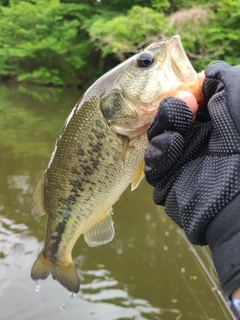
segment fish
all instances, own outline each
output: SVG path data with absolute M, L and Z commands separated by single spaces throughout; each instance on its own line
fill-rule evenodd
M 144 164 L 144 154 L 148 145 L 147 132 L 148 127 L 156 112 L 162 99 L 169 96 L 175 96 L 180 90 L 191 91 L 200 103 L 202 96 L 202 90 L 197 78 L 197 73 L 193 68 L 185 52 L 178 34 L 167 40 L 150 44 L 147 48 L 129 58 L 99 78 L 85 93 L 73 109 L 64 124 L 47 167 L 35 189 L 31 206 L 32 215 L 36 219 L 46 214 L 46 226 L 44 247 L 38 256 L 32 267 L 31 276 L 33 280 L 45 279 L 51 274 L 54 279 L 71 292 L 78 293 L 80 289 L 80 279 L 72 260 L 72 250 L 79 237 L 83 235 L 87 244 L 92 247 L 108 243 L 114 238 L 113 207 L 127 187 L 131 184 L 131 190 L 136 189 L 144 176 L 143 170 Z

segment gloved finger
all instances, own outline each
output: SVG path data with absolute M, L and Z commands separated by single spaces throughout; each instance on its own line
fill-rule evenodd
M 208 105 L 206 105 L 202 106 L 197 112 L 196 115 L 195 122 L 203 122 L 201 123 L 209 122 L 211 120 L 207 106 Z
M 182 156 L 184 151 L 184 139 L 182 135 L 176 132 L 168 131 L 164 133 L 157 136 L 152 139 L 146 151 L 145 156 L 145 165 L 144 169 L 146 180 L 152 185 L 168 172 L 171 168 L 177 164 L 179 160 Z
M 226 132 L 232 131 L 233 127 L 237 128 L 238 134 L 234 133 L 235 135 L 239 135 L 240 131 L 240 101 L 239 97 L 240 83 L 240 65 L 234 66 L 230 66 L 224 62 L 220 61 L 212 63 L 205 69 L 206 78 L 203 84 L 203 92 L 206 98 L 209 102 L 208 107 L 210 115 L 214 122 Z
M 205 75 L 207 78 L 211 78 L 222 81 L 223 80 L 222 77 L 224 72 L 230 68 L 231 68 L 228 63 L 225 62 L 220 60 L 216 60 L 218 61 L 211 62 L 205 69 Z
M 211 99 L 213 95 L 222 90 L 223 84 L 223 78 L 224 74 L 230 67 L 226 62 L 222 61 L 214 61 L 207 66 L 205 70 L 205 75 L 206 77 L 203 83 L 203 93 L 204 97 L 207 102 Z
M 180 99 L 170 97 L 162 100 L 158 110 L 148 129 L 148 136 L 149 142 L 156 136 L 166 131 L 174 131 L 178 132 L 182 134 L 186 133 L 191 128 L 192 120 L 192 113 L 186 103 Z

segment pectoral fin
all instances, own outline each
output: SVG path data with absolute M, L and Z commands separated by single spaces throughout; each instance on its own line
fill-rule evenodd
M 46 213 L 44 202 L 44 190 L 45 178 L 45 174 L 43 174 L 40 180 L 37 185 L 34 193 L 32 202 L 31 207 L 31 211 L 34 218 L 37 219 L 39 218 Z
M 129 150 L 129 138 L 127 136 L 123 136 L 122 139 L 122 167 L 124 172 L 124 168 L 126 163 L 127 157 Z
M 89 246 L 96 246 L 105 244 L 109 242 L 113 239 L 115 232 L 113 224 L 114 224 L 111 215 L 113 214 L 112 211 L 112 207 L 107 214 L 106 213 L 105 217 L 92 227 L 84 234 L 84 238 L 86 242 Z
M 131 191 L 135 190 L 138 186 L 144 176 L 144 160 L 143 160 L 137 170 L 133 178 L 133 180 L 131 186 Z

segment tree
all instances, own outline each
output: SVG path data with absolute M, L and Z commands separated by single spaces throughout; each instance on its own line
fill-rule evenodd
M 126 14 L 120 14 L 116 15 L 111 19 L 105 16 L 95 16 L 90 20 L 86 24 L 91 40 L 101 48 L 103 57 L 113 53 L 118 57 L 119 60 L 124 60 L 130 54 L 138 52 L 141 49 L 152 42 L 157 41 L 160 39 L 166 39 L 174 32 L 163 13 L 160 13 L 150 8 L 137 6 L 133 6 Z
M 205 68 L 207 64 L 216 59 L 221 59 L 226 61 L 231 64 L 235 64 L 239 63 L 238 49 L 240 45 L 239 33 L 240 31 L 239 21 L 240 17 L 240 0 L 233 1 L 224 0 L 220 1 L 214 0 L 209 3 L 205 0 L 189 1 L 173 0 L 169 1 L 151 0 L 152 8 L 146 8 L 134 6 L 124 14 L 119 14 L 112 17 L 106 16 L 95 16 L 87 26 L 90 37 L 94 44 L 100 48 L 103 58 L 111 54 L 115 54 L 119 60 L 125 59 L 128 54 L 139 51 L 143 47 L 153 41 L 159 41 L 174 34 L 180 34 L 185 49 L 194 67 L 199 71 Z
M 78 35 L 81 23 L 81 18 L 89 8 L 88 6 L 60 4 L 61 3 L 57 0 L 12 1 L 9 7 L 1 7 L 0 22 L 0 75 L 7 77 L 13 77 L 19 81 L 26 80 L 41 84 L 68 85 L 73 85 L 78 83 L 77 71 L 85 64 L 84 58 L 89 45 L 86 41 L 80 42 Z M 67 16 L 73 16 L 74 11 L 74 18 L 70 19 L 64 18 Z
M 124 59 L 140 50 L 152 42 L 168 38 L 174 34 L 180 34 L 184 47 L 194 67 L 198 70 L 204 69 L 209 62 L 216 59 L 225 60 L 231 64 L 239 64 L 238 49 L 240 44 L 239 36 L 240 0 L 197 0 L 193 1 L 187 0 L 88 0 L 0 0 L 0 77 L 5 78 L 11 78 L 20 81 L 26 81 L 45 85 L 86 87 L 102 74 Z

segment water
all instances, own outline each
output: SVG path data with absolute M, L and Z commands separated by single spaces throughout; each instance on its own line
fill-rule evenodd
M 0 300 L 1 320 L 81 319 L 86 320 L 156 320 L 215 319 L 219 320 L 232 319 L 218 291 L 218 285 L 214 287 L 217 280 L 212 267 L 201 250 L 190 246 L 179 229 L 165 215 L 162 208 L 155 206 L 152 200 L 152 188 L 144 182 L 132 193 L 129 188 L 114 207 L 114 219 L 116 234 L 114 240 L 110 243 L 101 247 L 89 248 L 81 237 L 75 246 L 73 252 L 74 263 L 80 274 L 81 280 L 81 291 L 73 298 L 68 291 L 50 277 L 46 280 L 35 283 L 30 277 L 31 267 L 43 245 L 45 222 L 45 217 L 35 221 L 29 211 L 30 203 L 34 187 L 50 159 L 54 144 L 63 123 L 74 105 L 81 95 L 78 91 L 13 85 L 9 86 L 1 84 L 0 89 L 0 144 L 1 150 L 0 161 Z

